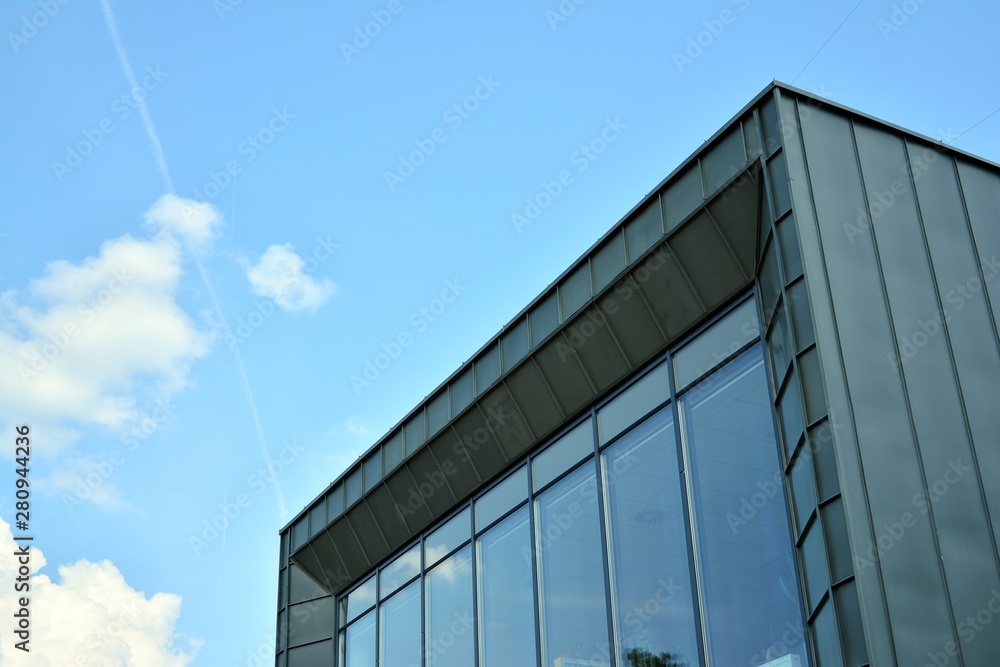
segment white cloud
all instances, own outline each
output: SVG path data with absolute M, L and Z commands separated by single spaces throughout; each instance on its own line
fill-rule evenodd
M 186 385 L 190 362 L 206 354 L 212 338 L 198 329 L 174 299 L 181 272 L 182 255 L 176 241 L 167 234 L 150 241 L 125 236 L 106 242 L 96 257 L 90 257 L 77 264 L 62 260 L 48 264 L 42 277 L 31 282 L 24 298 L 10 290 L 0 295 L 0 422 L 30 421 L 40 437 L 44 430 L 49 454 L 59 442 L 65 446 L 75 441 L 80 427 L 96 425 L 118 430 L 144 417 L 134 394 L 140 388 L 166 397 Z
M 0 647 L 0 664 L 28 667 L 51 667 L 65 665 L 167 667 L 184 667 L 192 662 L 203 642 L 182 636 L 176 629 L 182 601 L 178 594 L 156 593 L 149 597 L 131 587 L 114 564 L 107 560 L 96 563 L 85 560 L 58 567 L 60 582 L 53 582 L 48 575 L 37 573 L 46 563 L 41 551 L 33 546 L 30 551 L 30 635 L 29 654 L 14 648 L 15 639 L 8 630 Z M 14 590 L 18 564 L 15 557 L 0 558 L 0 617 L 10 621 L 18 607 L 17 598 L 26 594 Z M 0 552 L 13 555 L 20 543 L 14 541 L 9 525 L 0 517 Z
M 200 253 L 208 249 L 218 227 L 221 223 L 221 218 L 216 208 L 209 203 L 183 199 L 172 194 L 162 196 L 145 214 L 147 225 L 157 226 L 167 233 L 185 241 L 190 249 Z
M 295 251 L 291 244 L 269 246 L 256 265 L 246 265 L 248 279 L 255 295 L 269 298 L 286 311 L 315 310 L 325 303 L 336 287 L 330 280 L 317 281 L 304 270 L 305 262 Z

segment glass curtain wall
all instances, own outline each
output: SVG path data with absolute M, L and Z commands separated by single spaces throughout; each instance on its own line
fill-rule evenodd
M 696 539 L 709 659 L 715 665 L 758 665 L 791 655 L 806 663 L 801 604 L 795 568 L 783 482 L 779 464 L 762 353 L 758 345 L 714 374 L 681 399 L 687 444 Z M 781 664 L 796 664 L 793 657 Z
M 800 596 L 761 346 L 752 336 L 739 354 L 701 378 L 675 374 L 669 359 L 636 381 L 478 497 L 342 599 L 340 608 L 340 666 L 379 667 L 757 667 L 775 664 L 809 667 Z

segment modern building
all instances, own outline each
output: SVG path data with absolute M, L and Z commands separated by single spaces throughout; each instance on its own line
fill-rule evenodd
M 1000 166 L 777 82 L 765 89 L 676 170 L 281 532 L 277 656 L 279 667 L 642 667 L 969 666 L 1000 665 L 1000 337 L 1000 263 Z

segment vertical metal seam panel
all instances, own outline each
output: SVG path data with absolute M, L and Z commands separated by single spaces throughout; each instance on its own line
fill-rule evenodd
M 976 265 L 984 293 L 984 304 L 992 324 L 998 351 L 1000 351 L 1000 329 L 998 329 L 997 313 L 994 312 L 992 304 L 986 292 L 987 279 L 983 270 L 981 257 L 970 215 L 957 159 L 950 158 L 953 166 L 953 172 L 958 188 L 966 230 L 973 249 L 976 260 Z M 989 503 L 986 495 L 976 449 L 976 444 L 964 398 L 964 391 L 960 395 L 972 445 L 973 455 L 984 506 L 990 524 L 994 525 Z M 994 554 L 997 559 L 998 569 L 1000 569 L 1000 550 L 997 543 L 998 535 L 992 535 L 994 547 Z M 956 375 L 961 390 L 961 381 L 958 373 L 956 360 Z
M 790 192 L 800 247 L 803 251 L 803 265 L 812 311 L 817 348 L 822 366 L 829 371 L 836 370 L 836 376 L 826 375 L 826 390 L 831 430 L 831 446 L 835 448 L 838 474 L 850 535 L 866 534 L 871 542 L 876 543 L 868 491 L 863 478 L 858 434 L 840 341 L 840 328 L 834 308 L 826 255 L 819 229 L 811 175 L 805 152 L 798 97 L 791 96 L 795 104 L 794 133 L 785 133 L 783 146 L 790 180 Z M 891 619 L 885 595 L 885 582 L 880 568 L 876 567 L 874 575 L 863 580 L 856 574 L 866 643 L 871 664 L 897 665 L 895 646 L 890 633 Z M 804 177 L 800 185 L 793 176 L 797 171 Z M 838 437 L 838 430 L 847 429 L 846 433 Z M 844 420 L 842 427 L 837 425 L 840 419 Z
M 900 368 L 899 380 L 912 440 L 914 456 L 917 462 L 923 489 L 928 490 L 927 470 L 921 445 L 921 439 L 914 420 L 910 392 L 905 375 Z M 874 249 L 875 269 L 878 273 L 883 302 L 892 340 L 892 348 L 900 359 L 899 341 L 893 310 L 891 305 L 880 253 L 878 239 L 872 225 L 871 232 L 871 242 Z M 930 535 L 936 551 L 934 560 L 943 585 L 946 605 L 953 629 L 956 623 L 947 572 L 943 562 L 937 521 L 932 508 L 928 507 L 927 517 L 931 527 Z M 851 137 L 851 146 L 860 178 L 866 215 L 869 221 L 873 220 L 870 202 L 867 195 L 864 173 L 859 151 L 854 118 L 848 118 Z M 917 201 L 917 216 L 922 235 L 924 226 Z M 933 276 L 933 267 L 928 256 L 928 260 Z M 878 566 L 881 569 L 881 558 L 877 558 Z M 913 190 L 915 202 L 917 199 L 915 186 Z M 960 665 L 964 663 L 959 650 Z M 935 291 L 935 301 L 939 297 Z

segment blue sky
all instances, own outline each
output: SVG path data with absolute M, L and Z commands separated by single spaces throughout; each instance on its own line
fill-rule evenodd
M 14 652 L 6 624 L 0 631 L 3 665 L 71 664 L 80 655 L 100 665 L 245 665 L 273 639 L 278 530 L 773 78 L 1000 162 L 1000 121 L 998 3 L 944 0 L 629 2 L 276 2 L 224 0 L 163 3 L 8 1 L 0 5 L 3 167 L 0 227 L 0 418 L 6 443 L 0 458 L 0 518 L 14 520 L 14 424 L 32 424 L 32 522 L 36 545 L 32 658 Z M 574 178 L 530 226 L 518 226 L 511 217 L 566 168 Z M 413 340 L 371 384 L 351 383 L 382 348 L 405 333 Z M 0 557 L 0 609 L 12 605 L 12 560 Z M 421 313 L 447 290 L 456 297 L 437 315 Z M 228 508 L 232 518 L 217 537 L 204 529 Z M 579 150 L 601 134 L 610 139 L 600 155 Z M 0 524 L 3 554 L 13 547 L 10 530 Z M 277 476 L 266 473 L 267 460 L 282 462 Z

